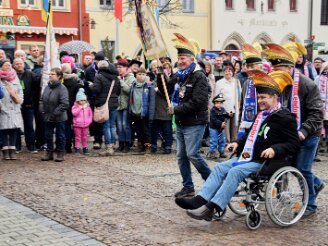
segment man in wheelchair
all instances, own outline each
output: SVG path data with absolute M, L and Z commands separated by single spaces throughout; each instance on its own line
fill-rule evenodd
M 292 85 L 293 79 L 288 73 L 280 71 L 270 73 L 269 75 L 259 70 L 253 70 L 248 72 L 250 77 L 253 79 L 256 89 L 258 102 L 258 107 L 261 111 L 257 115 L 255 120 L 248 134 L 244 134 L 244 137 L 235 142 L 228 145 L 227 148 L 229 151 L 236 152 L 238 157 L 232 158 L 222 163 L 218 163 L 214 168 L 202 187 L 198 195 L 192 198 L 176 198 L 175 203 L 182 208 L 187 210 L 187 214 L 194 219 L 211 221 L 215 210 L 219 212 L 223 211 L 234 194 L 240 182 L 252 173 L 257 172 L 260 168 L 265 159 L 282 159 L 287 156 L 294 156 L 300 146 L 297 130 L 297 123 L 293 114 L 287 109 L 281 107 L 279 96 L 286 86 Z

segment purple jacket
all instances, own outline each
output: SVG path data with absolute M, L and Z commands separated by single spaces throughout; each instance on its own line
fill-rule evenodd
M 90 127 L 88 126 L 92 123 L 93 115 L 92 111 L 89 105 L 87 108 L 82 108 L 75 102 L 72 108 L 73 120 L 73 127 L 79 127 L 83 128 Z

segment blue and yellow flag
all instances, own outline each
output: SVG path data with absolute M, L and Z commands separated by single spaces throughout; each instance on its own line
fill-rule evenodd
M 47 22 L 47 15 L 49 12 L 50 11 L 49 6 L 49 1 L 51 4 L 51 1 L 47 0 L 42 0 L 42 6 L 41 15 L 41 19 L 45 22 Z

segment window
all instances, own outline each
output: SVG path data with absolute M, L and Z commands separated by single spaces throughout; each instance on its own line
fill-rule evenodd
M 290 11 L 297 11 L 297 0 L 290 0 Z
M 246 0 L 247 10 L 255 10 L 255 0 Z
M 233 1 L 231 0 L 225 0 L 226 5 L 226 9 L 233 9 Z
M 28 7 L 26 6 L 32 7 L 36 7 L 36 0 L 20 0 L 20 5 L 23 7 Z
M 9 8 L 9 2 L 11 1 L 7 0 L 0 0 L 0 7 Z
M 113 10 L 114 8 L 114 0 L 100 0 L 100 8 Z
M 168 5 L 169 0 L 158 0 L 157 3 L 157 5 L 159 9 L 164 9 L 162 8 L 168 9 L 168 7 L 169 3 Z
M 63 0 L 53 0 L 52 3 L 53 8 L 56 8 L 54 9 L 59 8 L 60 9 L 65 8 L 65 1 Z
M 193 13 L 194 11 L 194 0 L 183 0 L 182 5 L 182 12 L 184 12 Z
M 275 1 L 273 0 L 268 0 L 268 11 L 274 11 L 275 9 Z
M 321 19 L 320 24 L 323 25 L 328 25 L 328 0 L 322 0 L 321 3 Z

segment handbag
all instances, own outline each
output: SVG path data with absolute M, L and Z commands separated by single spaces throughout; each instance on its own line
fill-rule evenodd
M 108 103 L 110 97 L 115 83 L 115 80 L 113 80 L 107 97 L 105 104 L 99 107 L 95 107 L 94 109 L 94 113 L 93 120 L 98 123 L 102 123 L 106 122 L 109 118 L 109 114 Z

